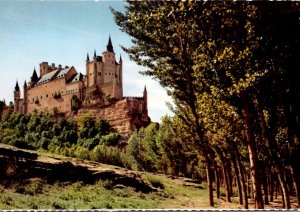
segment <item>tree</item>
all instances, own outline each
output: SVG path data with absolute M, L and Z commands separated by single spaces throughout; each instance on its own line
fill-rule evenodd
M 196 13 L 196 9 L 201 9 L 197 3 L 185 2 L 173 2 L 169 5 L 164 2 L 128 2 L 125 13 L 123 13 L 112 10 L 115 16 L 116 23 L 120 26 L 121 30 L 129 34 L 133 39 L 134 46 L 130 48 L 122 48 L 129 54 L 130 58 L 137 62 L 140 65 L 144 65 L 150 69 L 144 73 L 151 76 L 159 81 L 162 86 L 166 87 L 169 94 L 187 107 L 190 112 L 191 116 L 185 118 L 189 126 L 193 127 L 197 137 L 196 145 L 204 156 L 207 164 L 210 205 L 213 206 L 211 158 L 209 153 L 211 152 L 208 142 L 204 137 L 203 128 L 197 112 L 197 108 L 196 93 L 206 88 L 199 86 L 195 87 L 194 62 L 192 59 L 193 52 L 198 48 L 198 40 L 194 39 L 198 32 L 190 28 L 192 18 Z
M 293 101 L 292 96 L 299 97 L 299 86 L 295 80 L 294 69 L 300 65 L 297 59 L 299 52 L 299 33 L 295 29 L 299 30 L 299 3 L 277 3 L 271 5 L 267 3 L 233 2 L 187 2 L 128 2 L 124 13 L 113 10 L 116 22 L 122 30 L 132 37 L 133 46 L 128 48 L 122 47 L 137 64 L 150 68 L 144 74 L 151 76 L 159 81 L 172 97 L 180 114 L 179 116 L 186 126 L 191 127 L 190 132 L 195 135 L 195 145 L 204 157 L 208 172 L 207 179 L 209 186 L 210 205 L 214 205 L 211 186 L 211 172 L 210 168 L 215 155 L 211 139 L 205 137 L 207 130 L 201 112 L 202 105 L 199 100 L 208 93 L 214 98 L 223 101 L 235 108 L 244 125 L 245 139 L 249 154 L 250 170 L 253 184 L 256 208 L 263 208 L 264 204 L 261 190 L 260 163 L 260 154 L 265 154 L 260 151 L 259 147 L 264 146 L 270 150 L 270 144 L 261 133 L 264 127 L 260 113 L 262 109 L 269 114 L 276 109 L 272 116 L 285 121 L 284 126 L 274 119 L 266 129 L 275 126 L 275 132 L 269 141 L 274 143 L 277 130 L 287 127 L 288 131 L 286 138 L 290 146 L 278 149 L 278 153 L 282 154 L 287 148 L 295 156 L 299 149 L 299 131 L 299 101 Z M 282 182 L 285 207 L 290 208 L 287 192 Z M 271 153 L 276 166 L 280 165 L 284 167 L 288 165 L 276 160 L 276 154 Z M 278 93 L 269 88 L 275 85 L 279 86 Z M 269 89 L 271 96 L 264 95 Z M 279 169 L 278 173 L 283 174 L 284 169 Z M 297 170 L 296 166 L 292 165 L 293 169 Z M 298 181 L 294 181 L 297 188 Z M 290 158 L 283 154 L 285 159 Z M 265 83 L 267 79 L 270 83 Z

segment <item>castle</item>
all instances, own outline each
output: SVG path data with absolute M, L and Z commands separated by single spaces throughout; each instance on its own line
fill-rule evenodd
M 19 85 L 17 80 L 14 92 L 14 111 L 25 114 L 34 110 L 44 111 L 63 114 L 67 117 L 77 117 L 84 113 L 89 113 L 95 117 L 99 117 L 107 121 L 120 133 L 125 135 L 129 135 L 133 129 L 148 125 L 151 122 L 148 116 L 147 101 L 147 91 L 145 86 L 143 97 L 123 97 L 123 81 L 122 60 L 121 56 L 117 63 L 110 36 L 109 38 L 106 51 L 102 52 L 102 56 L 97 55 L 95 50 L 92 60 L 87 53 L 86 62 L 86 75 L 77 72 L 75 67 L 61 66 L 56 67 L 54 63 L 50 65 L 46 62 L 41 62 L 39 77 L 34 67 L 33 73 L 29 82 L 25 82 L 23 88 L 24 91 L 22 99 Z

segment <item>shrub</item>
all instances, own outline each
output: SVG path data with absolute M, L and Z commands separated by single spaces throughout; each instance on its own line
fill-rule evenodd
M 157 188 L 164 189 L 165 187 L 162 181 L 160 181 L 162 180 L 158 178 L 151 175 L 147 175 L 147 181 L 149 181 L 149 182 L 153 187 Z
M 90 158 L 89 154 L 89 150 L 87 148 L 79 146 L 77 146 L 74 153 L 75 157 L 82 159 L 88 159 Z
M 95 161 L 109 164 L 113 165 L 124 166 L 122 161 L 121 154 L 120 150 L 116 147 L 108 147 L 104 145 L 97 145 L 92 151 L 90 154 L 90 158 Z

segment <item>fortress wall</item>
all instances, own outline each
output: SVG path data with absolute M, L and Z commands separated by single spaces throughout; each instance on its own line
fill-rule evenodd
M 66 79 L 63 78 L 56 80 L 31 88 L 27 90 L 27 111 L 30 112 L 34 110 L 35 109 L 40 110 L 44 110 L 50 112 L 52 112 L 54 108 L 56 108 L 61 112 L 70 112 L 71 110 L 71 99 L 73 94 L 66 94 L 66 87 L 65 80 Z M 61 94 L 61 98 L 55 99 L 54 97 L 55 93 L 59 93 Z M 34 103 L 36 99 L 38 99 L 38 103 Z
M 113 86 L 112 82 L 108 82 L 110 83 L 106 83 L 102 85 L 101 85 L 100 89 L 104 95 L 105 94 L 106 96 L 110 95 L 110 97 L 113 97 Z

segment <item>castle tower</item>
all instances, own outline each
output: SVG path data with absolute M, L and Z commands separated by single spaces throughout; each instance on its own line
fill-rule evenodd
M 19 109 L 20 92 L 20 88 L 19 87 L 18 82 L 17 80 L 14 92 L 14 110 L 16 113 Z
M 123 96 L 123 85 L 122 70 L 122 64 L 123 64 L 121 55 L 120 54 L 119 64 L 119 68 L 117 76 L 120 86 L 120 95 L 122 99 Z
M 144 106 L 144 110 L 148 115 L 148 109 L 147 106 L 148 108 L 147 104 L 148 106 L 147 99 L 147 92 L 146 85 L 145 85 L 143 94 Z
M 95 49 L 94 54 L 92 61 L 87 54 L 86 64 L 86 73 L 87 79 L 86 77 L 87 90 L 88 96 L 92 96 L 96 93 L 100 94 L 104 94 L 104 96 L 110 96 L 111 98 L 120 99 L 123 97 L 122 84 L 122 59 L 120 59 L 119 64 L 116 59 L 111 39 L 110 35 L 108 41 L 106 48 L 106 51 L 102 52 L 102 56 L 98 56 Z
M 113 46 L 112 45 L 111 38 L 109 35 L 109 39 L 107 47 L 107 51 L 109 52 L 113 52 L 114 54 Z
M 39 78 L 38 79 L 37 73 L 35 67 L 32 75 L 31 78 L 30 86 L 32 87 L 37 83 Z
M 23 86 L 24 92 L 23 91 L 24 95 L 24 97 L 23 100 L 24 98 L 23 105 L 23 114 L 26 114 L 27 112 L 27 86 L 26 79 Z

